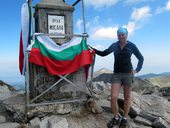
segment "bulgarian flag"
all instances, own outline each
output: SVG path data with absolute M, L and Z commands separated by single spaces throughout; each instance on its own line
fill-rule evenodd
M 38 65 L 42 66 L 46 68 L 49 74 L 58 75 L 62 75 L 74 72 L 83 66 L 87 66 L 93 63 L 93 55 L 90 50 L 89 50 L 85 40 L 83 37 L 73 37 L 70 41 L 66 43 L 61 45 L 57 45 L 52 39 L 45 35 L 37 35 L 39 36 L 35 36 L 34 44 L 32 46 L 29 58 L 29 62 Z
M 19 56 L 19 69 L 21 74 L 24 75 L 25 73 L 25 64 L 26 66 L 25 62 L 26 64 L 25 56 L 27 47 L 30 41 L 30 37 L 31 25 L 31 11 L 30 7 L 28 3 L 24 3 L 22 6 L 21 13 L 21 30 L 20 37 Z

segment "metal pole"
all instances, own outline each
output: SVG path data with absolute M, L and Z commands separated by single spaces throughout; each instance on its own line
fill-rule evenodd
M 35 27 L 34 22 L 33 11 L 32 0 L 28 0 L 28 1 L 30 8 L 31 20 L 32 32 L 33 35 L 35 32 Z
M 29 74 L 29 67 L 28 54 L 29 54 L 27 50 L 25 52 L 25 64 L 26 68 L 25 73 L 25 84 L 26 98 L 26 104 L 25 109 L 26 115 L 28 113 L 29 99 L 30 95 L 29 97 L 30 90 L 29 92 L 29 84 L 30 86 L 29 79 L 30 81 Z M 28 0 L 26 1 L 28 4 L 28 6 L 31 12 L 31 8 L 32 0 Z M 28 27 L 29 31 L 28 44 L 30 44 L 30 40 L 31 38 L 30 37 L 31 29 L 29 28 Z M 31 15 L 29 20 L 31 20 L 28 22 L 31 22 L 32 14 Z M 31 25 L 31 24 L 32 23 L 28 24 Z
M 64 79 L 61 78 L 50 87 L 43 92 L 39 95 L 35 97 L 35 98 L 30 101 L 32 103 L 33 102 L 40 97 L 50 90 L 52 88 L 62 81 Z M 66 77 L 70 74 L 68 74 L 63 77 Z
M 88 100 L 86 98 L 82 98 L 80 99 L 68 99 L 70 100 L 67 99 L 63 100 L 59 100 L 52 102 L 47 102 L 39 103 L 35 103 L 29 104 L 29 107 L 42 106 L 46 105 L 59 104 L 72 103 L 79 102 L 83 102 Z
M 84 0 L 82 0 L 82 9 L 83 21 L 84 30 L 84 34 L 88 34 L 86 32 L 86 26 L 85 15 L 84 4 Z
M 85 13 L 84 4 L 84 0 L 82 0 L 82 10 L 83 22 L 84 31 L 83 35 L 86 35 L 87 38 L 88 36 L 86 32 L 86 26 Z M 71 5 L 74 6 L 80 2 L 81 0 L 77 0 L 76 2 Z M 86 38 L 85 37 L 85 39 L 86 39 Z
M 25 87 L 26 91 L 25 89 L 26 93 L 26 115 L 28 111 L 29 101 L 29 96 L 30 98 L 29 93 L 30 93 L 29 88 L 29 83 L 30 85 L 29 80 L 30 80 L 29 77 L 29 67 L 28 54 L 29 54 L 27 50 L 26 53 L 26 72 L 25 76 L 26 74 L 25 78 L 25 82 L 26 86 Z
M 76 2 L 71 5 L 74 6 L 80 2 L 82 0 L 77 0 Z
M 71 36 L 78 37 L 88 37 L 88 35 L 82 34 L 84 35 L 78 34 L 56 34 L 56 36 L 62 36 L 73 37 Z M 34 36 L 32 37 L 42 35 L 47 36 L 51 36 L 49 34 L 41 33 L 36 33 L 32 35 Z

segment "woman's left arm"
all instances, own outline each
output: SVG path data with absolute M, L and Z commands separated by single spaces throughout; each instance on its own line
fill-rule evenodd
M 135 69 L 137 73 L 138 72 L 141 70 L 141 69 L 143 65 L 144 59 L 143 55 L 141 53 L 136 46 L 137 45 L 133 45 L 133 54 L 135 55 L 138 60 L 137 68 Z M 134 72 L 135 74 L 135 71 Z

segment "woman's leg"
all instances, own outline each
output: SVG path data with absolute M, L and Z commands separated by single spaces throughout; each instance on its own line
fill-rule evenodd
M 126 117 L 127 119 L 128 115 L 129 111 L 130 111 L 131 103 L 131 94 L 132 86 L 128 85 L 123 85 L 124 93 L 124 117 Z
M 121 84 L 117 83 L 113 83 L 115 84 L 112 84 L 111 89 L 111 108 L 113 113 L 115 117 L 118 117 L 119 113 L 119 110 L 117 100 L 119 95 L 120 87 L 121 89 Z

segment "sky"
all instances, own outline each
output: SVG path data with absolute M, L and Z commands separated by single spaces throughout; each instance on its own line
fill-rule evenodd
M 87 43 L 91 46 L 101 50 L 108 48 L 113 42 L 117 41 L 116 31 L 119 27 L 124 26 L 129 30 L 128 38 L 131 42 L 135 43 L 138 48 L 144 56 L 144 64 L 142 69 L 139 74 L 155 73 L 170 72 L 170 22 L 170 0 L 84 0 L 85 8 L 86 31 L 89 36 Z M 0 31 L 0 44 L 1 48 L 0 53 L 0 79 L 8 78 L 8 80 L 15 78 L 17 78 L 14 80 L 18 81 L 23 79 L 19 72 L 18 62 L 19 50 L 19 40 L 21 28 L 21 10 L 22 4 L 27 0 L 1 0 L 1 6 L 0 10 L 1 14 Z M 73 14 L 73 19 L 74 33 L 78 34 L 82 34 L 84 32 L 82 16 L 82 6 L 80 1 L 75 7 Z M 111 70 L 113 69 L 114 58 L 112 53 L 105 57 L 96 56 L 95 64 L 94 67 L 95 71 L 104 68 Z M 132 55 L 132 60 L 134 68 L 136 68 L 137 59 Z M 72 5 L 76 0 L 65 0 L 68 4 Z M 41 1 L 42 0 L 33 0 L 33 6 Z

